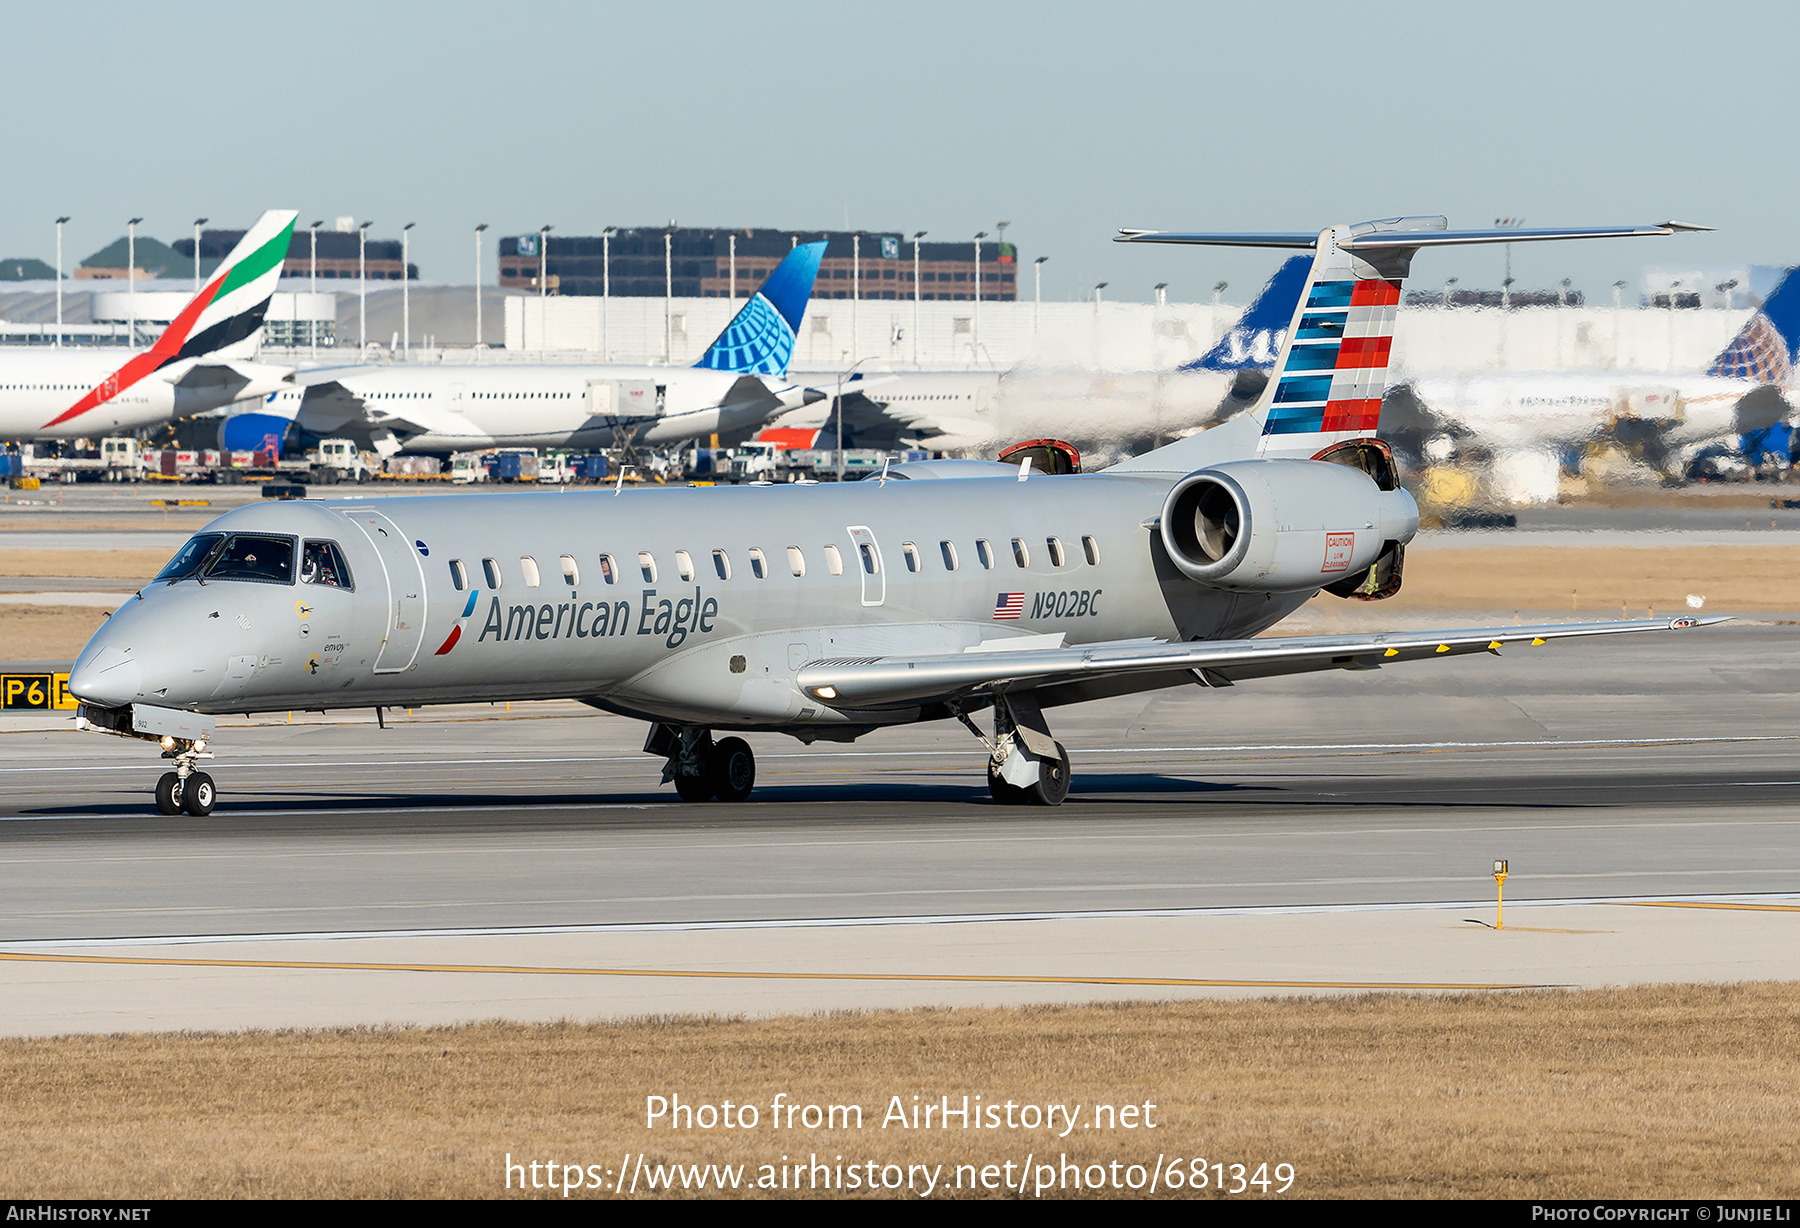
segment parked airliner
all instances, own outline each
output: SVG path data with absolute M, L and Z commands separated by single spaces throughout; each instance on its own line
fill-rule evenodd
M 826 244 L 799 244 L 778 266 L 692 367 L 499 363 L 456 365 L 395 364 L 303 374 L 300 385 L 220 424 L 221 447 L 253 448 L 284 435 L 291 421 L 309 436 L 349 436 L 383 453 L 441 453 L 497 447 L 602 448 L 630 444 L 658 446 L 754 426 L 775 414 L 820 399 L 821 395 L 784 378 Z
M 0 353 L 0 438 L 9 441 L 86 438 L 125 432 L 271 394 L 291 381 L 293 368 L 256 363 L 266 311 L 277 284 L 297 214 L 293 211 L 267 211 L 244 236 L 199 292 L 146 351 L 122 351 L 99 347 L 13 348 Z

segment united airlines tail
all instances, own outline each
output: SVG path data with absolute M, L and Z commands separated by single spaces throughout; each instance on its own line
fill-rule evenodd
M 1712 376 L 1750 380 L 1760 384 L 1784 386 L 1794 372 L 1796 359 L 1800 359 L 1800 280 L 1791 269 L 1730 344 L 1716 358 L 1706 373 Z
M 227 361 L 254 358 L 259 345 L 264 318 L 286 257 L 297 212 L 275 209 L 265 213 L 236 246 L 198 293 L 147 350 L 137 354 L 45 427 L 66 423 L 167 366 L 188 359 Z
M 1280 352 L 1287 330 L 1307 281 L 1312 259 L 1296 255 L 1285 261 L 1264 286 L 1240 319 L 1211 350 L 1197 360 L 1180 368 L 1185 371 L 1234 372 L 1248 370 L 1269 370 Z
M 822 241 L 797 246 L 786 256 L 696 363 L 695 367 L 749 374 L 784 375 L 787 369 L 826 246 Z
M 1120 464 L 1120 470 L 1186 471 L 1223 460 L 1259 456 L 1313 458 L 1336 443 L 1376 435 L 1401 284 L 1413 258 L 1422 248 L 1585 238 L 1665 235 L 1709 228 L 1673 221 L 1654 226 L 1538 229 L 1450 230 L 1444 217 L 1395 218 L 1328 228 L 1318 233 L 1191 233 L 1123 231 L 1117 241 L 1312 249 L 1313 257 L 1267 386 L 1251 409 L 1222 425 Z

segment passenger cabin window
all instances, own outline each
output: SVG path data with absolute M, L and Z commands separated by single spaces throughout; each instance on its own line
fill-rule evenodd
M 914 542 L 902 542 L 902 551 L 909 572 L 917 573 L 921 567 L 919 550 Z
M 500 568 L 496 560 L 492 558 L 483 558 L 482 563 L 484 576 L 489 589 L 499 589 L 501 585 L 501 575 Z
M 301 573 L 301 582 L 340 588 L 353 592 L 354 588 L 348 567 L 337 544 L 330 541 L 308 541 L 303 542 Z
M 790 545 L 787 549 L 787 557 L 792 575 L 796 577 L 803 577 L 806 570 L 804 556 L 799 547 Z
M 206 565 L 204 575 L 205 579 L 234 580 L 289 584 L 294 582 L 294 541 L 290 538 L 251 534 L 236 534 L 228 538 Z
M 843 564 L 840 552 L 834 544 L 826 544 L 823 549 L 829 575 L 838 576 L 843 575 Z
M 459 592 L 464 591 L 468 585 L 468 576 L 466 568 L 462 560 L 452 559 L 448 564 L 454 588 Z
M 1029 565 L 1029 556 L 1024 542 L 1020 539 L 1014 537 L 1011 541 L 1012 550 L 1016 566 L 1026 569 Z
M 655 583 L 657 578 L 657 570 L 655 560 L 649 552 L 639 552 L 637 557 L 642 577 L 646 583 Z
M 990 543 L 985 539 L 978 539 L 976 544 L 979 561 L 984 569 L 992 569 L 994 565 L 994 556 Z
M 1046 544 L 1051 564 L 1054 568 L 1061 568 L 1065 566 L 1066 560 L 1064 549 L 1059 539 L 1055 537 L 1047 537 Z
M 766 561 L 764 553 L 760 548 L 752 547 L 748 552 L 753 576 L 759 580 L 767 578 Z
M 1100 562 L 1100 549 L 1096 538 L 1092 536 L 1086 536 L 1082 538 L 1086 559 L 1089 565 L 1098 566 Z
M 520 561 L 521 569 L 527 587 L 540 587 L 540 572 L 535 559 L 529 556 L 521 556 Z
M 870 575 L 879 574 L 879 559 L 873 545 L 869 543 L 860 543 L 859 550 L 864 571 Z
M 678 576 L 682 581 L 691 581 L 694 577 L 694 570 L 691 555 L 685 550 L 677 550 L 675 554 Z
M 599 558 L 602 580 L 609 585 L 616 583 L 618 574 L 616 565 L 612 557 L 608 554 L 601 554 Z
M 212 552 L 223 540 L 223 534 L 200 534 L 188 540 L 155 578 L 171 582 L 194 575 Z
M 940 543 L 940 551 L 946 571 L 953 571 L 958 570 L 958 556 L 953 543 L 943 539 Z
M 729 580 L 731 576 L 731 569 L 728 554 L 722 549 L 713 549 L 712 554 L 716 573 L 721 580 Z
M 579 587 L 579 569 L 573 556 L 563 555 L 560 559 L 565 586 L 572 588 Z

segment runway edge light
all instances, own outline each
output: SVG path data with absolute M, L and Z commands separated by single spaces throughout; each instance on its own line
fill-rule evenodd
M 1496 859 L 1493 864 L 1493 872 L 1497 885 L 1497 904 L 1495 929 L 1503 929 L 1503 889 L 1508 870 L 1508 862 L 1503 859 Z

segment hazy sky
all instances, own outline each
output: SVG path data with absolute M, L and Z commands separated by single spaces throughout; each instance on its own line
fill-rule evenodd
M 1463 227 L 1514 214 L 1543 225 L 1693 220 L 1718 227 L 1717 235 L 1518 247 L 1513 260 L 1521 289 L 1570 277 L 1596 301 L 1645 265 L 1795 264 L 1792 72 L 1800 17 L 1792 4 L 1176 4 L 928 3 L 883 6 L 818 3 L 310 3 L 303 5 L 76 3 L 9 8 L 7 178 L 0 255 L 53 258 L 53 218 L 67 212 L 66 267 L 123 233 L 126 218 L 142 214 L 144 232 L 172 242 L 200 215 L 243 227 L 266 207 L 298 208 L 302 222 L 351 214 L 385 238 L 414 220 L 414 258 L 428 281 L 469 281 L 474 223 L 490 222 L 485 278 L 493 279 L 493 237 L 552 223 L 563 234 L 659 223 L 928 230 L 933 239 L 962 239 L 1005 219 L 1025 261 L 1045 254 L 1045 299 L 1086 296 L 1102 280 L 1109 298 L 1147 299 L 1158 280 L 1178 299 L 1205 299 L 1220 278 L 1239 302 L 1277 263 L 1272 253 L 1121 247 L 1108 242 L 1116 228 L 1300 229 L 1398 214 L 1443 213 Z M 1498 285 L 1500 252 L 1424 255 L 1413 284 Z

